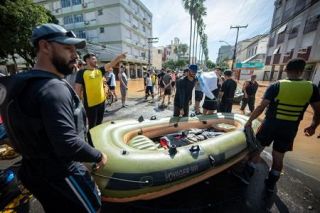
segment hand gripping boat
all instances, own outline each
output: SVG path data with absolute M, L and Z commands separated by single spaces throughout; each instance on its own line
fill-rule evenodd
M 166 118 L 158 120 L 148 120 L 141 122 L 134 120 L 127 120 L 107 122 L 96 127 L 91 130 L 92 139 L 95 147 L 105 153 L 108 158 L 108 162 L 104 167 L 93 173 L 95 180 L 101 191 L 103 200 L 113 202 L 127 202 L 137 200 L 145 200 L 152 199 L 169 194 L 187 187 L 204 180 L 228 168 L 243 159 L 252 149 L 257 148 L 252 140 L 246 140 L 246 135 L 244 129 L 244 125 L 248 117 L 236 114 L 219 114 L 184 118 Z M 222 135 L 184 146 L 178 147 L 173 146 L 165 149 L 150 139 L 191 128 L 197 128 L 201 129 L 221 125 L 219 124 L 233 125 L 234 129 Z M 259 121 L 255 121 L 252 126 L 254 132 L 259 125 Z

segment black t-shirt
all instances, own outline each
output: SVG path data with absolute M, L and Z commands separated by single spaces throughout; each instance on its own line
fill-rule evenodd
M 268 87 L 264 95 L 263 99 L 266 99 L 270 101 L 271 102 L 266 113 L 266 118 L 271 119 L 273 118 L 274 109 L 275 99 L 277 96 L 279 92 L 280 84 L 280 82 L 275 82 Z M 310 98 L 309 103 L 314 103 L 320 101 L 320 97 L 319 92 L 317 86 L 313 84 L 313 92 Z
M 182 77 L 176 81 L 176 92 L 174 100 L 174 106 L 179 107 L 177 108 L 182 108 L 189 105 L 189 100 L 190 100 L 192 96 L 192 92 L 195 85 L 196 80 L 191 81 L 187 78 L 189 77 Z
M 228 79 L 224 81 L 222 85 L 221 90 L 223 93 L 223 95 L 222 100 L 231 99 L 235 98 L 234 97 L 235 92 L 237 87 L 237 83 L 232 79 Z
M 159 73 L 157 77 L 158 77 L 158 83 L 159 85 L 163 85 L 163 82 L 162 81 L 165 74 L 166 73 L 162 72 L 160 73 Z

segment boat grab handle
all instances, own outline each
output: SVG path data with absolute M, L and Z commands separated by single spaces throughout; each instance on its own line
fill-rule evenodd
M 117 178 L 113 177 L 100 174 L 93 172 L 92 173 L 93 175 L 104 178 L 115 180 L 125 182 L 145 184 L 149 184 L 149 180 L 142 181 L 128 180 L 130 179 Z

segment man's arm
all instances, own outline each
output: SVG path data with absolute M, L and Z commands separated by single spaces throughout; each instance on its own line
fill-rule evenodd
M 320 101 L 316 102 L 310 104 L 312 108 L 314 113 L 313 116 L 312 122 L 310 126 L 304 129 L 304 132 L 306 136 L 312 136 L 315 132 L 315 131 L 318 126 L 320 122 Z
M 48 143 L 50 143 L 52 150 L 59 158 L 70 161 L 89 162 L 93 162 L 97 163 L 101 162 L 104 158 L 103 154 L 99 151 L 93 148 L 80 137 L 79 137 L 74 119 L 72 104 L 73 106 L 72 96 L 69 89 L 63 83 L 55 83 L 43 92 L 44 95 L 39 95 L 38 99 L 42 121 L 44 125 L 46 133 L 49 139 Z
M 260 104 L 260 105 L 257 106 L 257 107 L 252 113 L 249 119 L 246 124 L 246 126 L 250 126 L 252 125 L 252 121 L 259 117 L 264 111 L 266 107 L 270 104 L 270 100 L 266 99 L 263 99 Z
M 246 91 L 246 86 L 247 88 L 248 84 L 246 81 L 243 85 L 243 88 L 242 89 L 244 93 L 244 97 L 247 98 L 248 98 L 248 95 Z
M 122 60 L 126 58 L 126 56 L 127 52 L 126 52 L 124 53 L 123 53 L 117 56 L 109 63 L 105 64 L 104 68 L 106 69 L 104 70 L 110 70 L 108 69 L 112 68 Z
M 83 86 L 81 84 L 77 83 L 75 83 L 75 91 L 76 93 L 80 99 L 81 101 L 83 98 Z

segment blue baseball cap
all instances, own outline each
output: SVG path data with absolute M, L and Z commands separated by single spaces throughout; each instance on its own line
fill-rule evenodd
M 189 70 L 193 72 L 193 73 L 197 73 L 198 69 L 198 66 L 196 64 L 192 64 L 189 66 Z
M 36 46 L 37 42 L 41 40 L 53 41 L 62 44 L 70 45 L 74 45 L 76 48 L 81 49 L 85 47 L 86 45 L 86 40 L 84 39 L 77 38 L 75 34 L 71 31 L 68 31 L 64 28 L 62 26 L 50 23 L 46 23 L 48 24 L 44 24 L 40 25 L 33 29 L 31 40 L 33 46 Z

